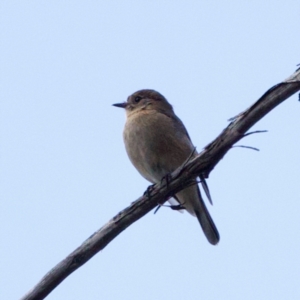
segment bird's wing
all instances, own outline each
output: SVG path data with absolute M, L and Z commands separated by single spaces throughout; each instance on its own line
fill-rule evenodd
M 168 117 L 175 123 L 178 123 L 176 124 L 180 126 L 179 127 L 183 134 L 184 133 L 187 137 L 191 142 L 191 139 L 184 125 L 180 119 L 173 113 L 168 112 L 168 111 L 163 110 L 159 110 L 156 112 L 163 114 Z

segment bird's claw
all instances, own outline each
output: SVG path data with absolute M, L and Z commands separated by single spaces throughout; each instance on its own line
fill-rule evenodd
M 146 190 L 143 195 L 149 198 L 151 197 L 151 193 L 154 189 L 155 184 L 151 184 L 153 185 L 148 186 Z
M 162 185 L 165 180 L 166 184 L 167 188 L 172 179 L 172 177 L 171 173 L 167 173 L 166 175 L 162 177 L 161 182 Z

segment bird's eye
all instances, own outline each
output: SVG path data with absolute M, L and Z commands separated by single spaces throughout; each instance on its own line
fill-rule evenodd
M 134 98 L 135 103 L 138 103 L 142 98 L 143 97 L 137 96 Z

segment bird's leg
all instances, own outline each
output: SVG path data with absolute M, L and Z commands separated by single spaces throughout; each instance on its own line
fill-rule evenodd
M 171 183 L 172 177 L 171 173 L 167 173 L 166 175 L 162 177 L 161 182 L 162 185 L 165 180 L 166 184 L 166 185 L 168 188 L 170 181 Z
M 154 189 L 155 184 L 151 184 L 153 185 L 148 186 L 146 190 L 143 195 L 149 198 L 151 197 L 151 193 L 155 188 Z
M 166 201 L 161 202 L 163 203 L 158 203 L 158 207 L 155 209 L 154 214 L 158 211 L 161 206 L 168 207 L 172 209 L 173 210 L 181 210 L 185 209 L 184 205 L 180 203 L 180 202 L 176 196 L 174 195 L 168 198 L 170 198 L 172 197 L 176 199 L 176 201 L 180 204 L 176 205 L 164 205 L 162 204 Z M 171 173 L 167 173 L 161 180 L 161 184 L 165 181 L 166 183 L 167 188 L 172 179 Z
M 148 186 L 147 190 L 144 192 L 144 196 L 147 196 L 149 199 L 151 195 L 150 195 L 153 190 L 154 190 L 154 186 L 155 184 Z M 166 182 L 167 187 L 168 185 L 171 180 L 171 174 L 170 173 L 166 174 L 163 178 L 162 176 L 161 182 L 162 184 L 165 179 Z M 168 199 L 165 200 L 160 202 L 158 202 L 158 205 L 154 212 L 154 214 L 159 210 L 161 206 L 166 206 L 162 204 Z

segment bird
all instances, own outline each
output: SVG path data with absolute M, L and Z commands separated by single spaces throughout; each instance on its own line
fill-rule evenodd
M 175 114 L 172 106 L 163 95 L 156 91 L 151 89 L 143 89 L 134 93 L 128 97 L 126 102 L 113 104 L 113 106 L 125 109 L 126 113 L 126 121 L 123 132 L 123 137 L 126 151 L 131 162 L 140 174 L 147 180 L 153 184 L 160 182 L 166 176 L 171 173 L 186 161 L 190 156 L 194 157 L 197 153 L 194 146 L 184 125 L 180 119 Z M 202 197 L 198 185 L 194 184 L 176 193 L 174 197 L 179 203 L 180 207 L 185 208 L 191 215 L 196 216 L 209 243 L 216 245 L 220 239 L 219 233 L 210 215 Z

